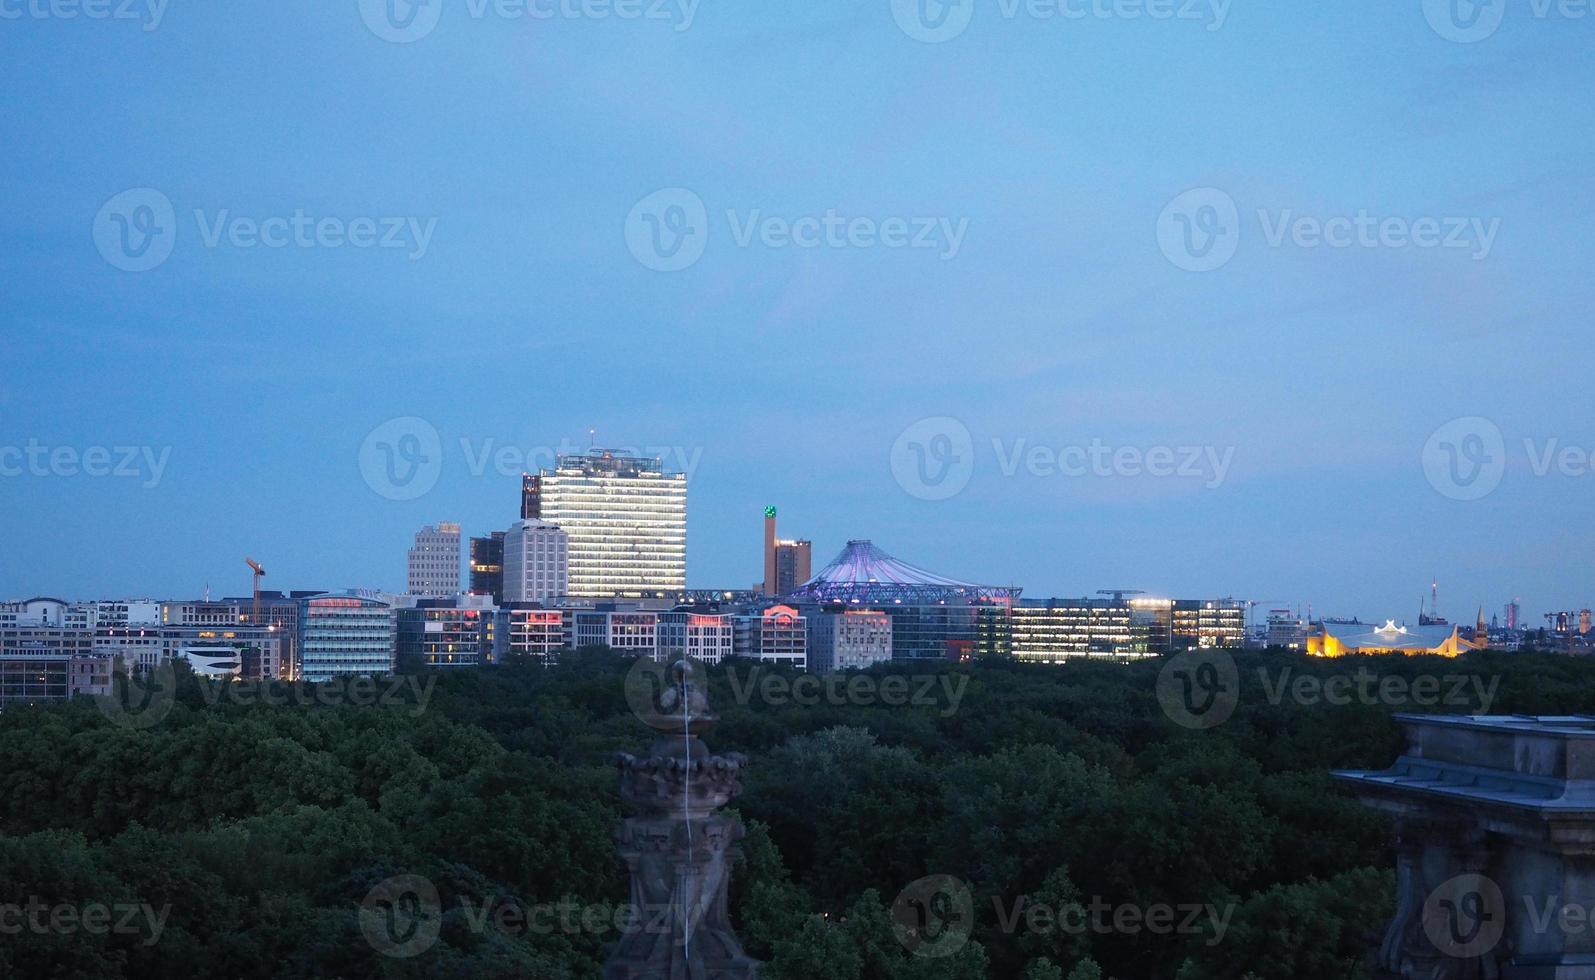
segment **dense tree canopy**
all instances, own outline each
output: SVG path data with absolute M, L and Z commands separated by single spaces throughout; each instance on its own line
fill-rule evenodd
M 772 980 L 903 980 L 1355 977 L 1394 896 L 1387 824 L 1334 788 L 1329 769 L 1386 767 L 1401 749 L 1396 710 L 1578 713 L 1595 711 L 1595 663 L 1531 654 L 1318 661 L 1272 652 L 1235 654 L 1242 699 L 1229 720 L 1202 731 L 1174 723 L 1155 694 L 1161 663 L 887 665 L 856 686 L 791 689 L 794 673 L 732 661 L 711 671 L 711 698 L 722 719 L 710 745 L 752 757 L 745 792 L 735 805 L 749 828 L 733 887 L 733 920 Z M 376 697 L 353 698 L 348 690 L 218 688 L 179 673 L 172 709 L 156 724 L 132 728 L 91 701 L 7 708 L 0 719 L 0 976 L 79 978 L 341 977 L 346 978 L 594 978 L 625 914 L 627 881 L 612 840 L 622 806 L 611 755 L 645 748 L 652 736 L 629 710 L 623 679 L 631 661 L 587 650 L 552 669 L 527 662 L 418 675 Z M 412 951 L 371 939 L 374 886 L 400 875 L 418 875 L 436 889 L 436 914 Z M 898 905 L 927 879 L 957 883 L 970 912 L 942 918 L 961 938 L 934 951 L 904 940 Z M 1465 678 L 1435 703 L 1409 703 L 1408 689 L 1327 697 L 1309 682 L 1356 676 Z M 1488 694 L 1488 704 L 1456 702 L 1454 691 Z

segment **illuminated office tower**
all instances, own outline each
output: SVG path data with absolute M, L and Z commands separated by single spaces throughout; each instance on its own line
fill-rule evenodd
M 585 454 L 558 455 L 554 469 L 545 469 L 523 484 L 523 512 L 527 519 L 539 519 L 559 526 L 568 536 L 568 595 L 579 597 L 648 596 L 685 589 L 686 529 L 686 474 L 665 472 L 662 459 L 595 449 Z

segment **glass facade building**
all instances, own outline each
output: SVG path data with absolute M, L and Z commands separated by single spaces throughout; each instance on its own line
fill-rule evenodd
M 503 584 L 503 563 L 506 532 L 496 531 L 485 537 L 471 537 L 470 542 L 470 561 L 469 590 L 472 594 L 492 596 L 494 603 L 501 606 L 505 602 Z
M 1126 603 L 1112 600 L 1111 599 L 1059 599 L 1027 601 L 1012 609 L 1012 654 L 1016 659 L 1035 662 L 1055 662 L 1073 657 L 1128 658 L 1147 655 L 1145 649 L 1139 649 L 1133 633 L 1131 608 Z
M 480 665 L 493 659 L 496 608 L 485 597 L 464 596 L 447 599 L 419 599 L 414 605 L 396 609 L 396 655 L 408 664 L 412 663 L 432 668 Z
M 373 595 L 360 593 L 343 593 L 304 598 L 299 619 L 299 638 L 300 676 L 306 681 L 322 681 L 338 675 L 380 675 L 392 672 L 395 644 L 394 614 L 390 603 Z
M 658 457 L 637 457 L 601 449 L 583 454 L 557 456 L 555 467 L 528 479 L 522 491 L 524 516 L 558 525 L 568 536 L 568 595 L 580 597 L 647 597 L 685 589 L 686 539 L 686 475 L 666 472 Z

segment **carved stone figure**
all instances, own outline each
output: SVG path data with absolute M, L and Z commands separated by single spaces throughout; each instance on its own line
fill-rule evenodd
M 753 980 L 761 964 L 747 956 L 731 927 L 727 902 L 730 868 L 744 832 L 739 819 L 715 812 L 741 792 L 741 775 L 747 759 L 740 755 L 713 756 L 700 738 L 717 720 L 691 664 L 683 660 L 672 668 L 673 683 L 663 689 L 645 721 L 660 734 L 646 759 L 622 753 L 617 757 L 622 797 L 641 811 L 623 822 L 617 833 L 618 850 L 631 872 L 632 923 L 611 951 L 603 973 L 605 980 Z

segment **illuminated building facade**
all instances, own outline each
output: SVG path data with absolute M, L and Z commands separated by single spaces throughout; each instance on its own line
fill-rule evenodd
M 657 614 L 657 647 L 653 654 L 656 659 L 670 661 L 686 656 L 708 664 L 716 664 L 733 653 L 734 647 L 735 625 L 731 615 L 685 611 L 670 611 Z
M 556 662 L 562 651 L 568 648 L 566 610 L 544 608 L 538 605 L 510 603 L 496 612 L 494 639 L 494 660 L 499 663 L 513 656 L 535 657 L 546 663 Z
M 301 600 L 298 643 L 301 677 L 308 681 L 323 681 L 339 675 L 380 675 L 392 672 L 395 649 L 395 628 L 393 610 L 389 602 L 376 594 L 362 591 L 319 595 Z
M 686 541 L 686 475 L 666 472 L 659 457 L 640 457 L 604 450 L 594 450 L 587 453 L 557 456 L 555 467 L 528 478 L 523 487 L 523 517 L 557 524 L 568 536 L 569 595 L 581 597 L 652 596 L 685 589 Z
M 784 598 L 808 615 L 848 608 L 881 610 L 892 622 L 892 654 L 895 659 L 930 659 L 962 661 L 978 656 L 1007 654 L 1011 643 L 1011 608 L 1022 590 L 1012 587 L 983 586 L 947 578 L 898 560 L 865 540 L 854 540 L 818 574 Z
M 735 631 L 734 651 L 737 656 L 764 662 L 791 666 L 801 670 L 807 666 L 807 621 L 794 607 L 778 604 L 767 608 L 758 613 L 735 616 Z
M 1391 619 L 1383 627 L 1374 628 L 1370 624 L 1325 622 L 1312 624 L 1307 637 L 1307 651 L 1309 655 L 1329 658 L 1351 655 L 1379 654 L 1430 655 L 1454 657 L 1478 647 L 1461 636 L 1459 627 L 1455 624 L 1408 626 L 1399 626 Z
M 206 669 L 214 672 L 221 665 L 227 665 L 224 673 L 248 680 L 269 680 L 282 676 L 284 642 L 277 628 L 233 625 L 229 627 L 167 627 L 160 630 L 165 645 L 164 658 L 185 658 L 200 673 L 200 664 L 209 665 Z
M 440 523 L 422 527 L 415 535 L 413 545 L 408 553 L 407 570 L 407 593 L 416 596 L 451 596 L 460 592 L 461 529 L 458 523 Z
M 1238 648 L 1244 646 L 1246 635 L 1246 603 L 1232 599 L 1211 600 L 1173 600 L 1171 607 L 1171 644 L 1173 648 Z
M 619 611 L 579 610 L 571 613 L 571 646 L 577 650 L 598 646 L 608 646 L 618 653 L 635 656 L 640 655 L 654 656 L 658 648 L 659 612 L 635 610 Z
M 396 656 L 405 663 L 434 668 L 476 666 L 492 660 L 495 642 L 495 608 L 489 597 L 470 595 L 410 599 L 411 605 L 402 605 L 395 609 L 395 630 Z
M 1077 599 L 1024 600 L 1012 609 L 1012 655 L 1018 660 L 1052 663 L 1075 657 L 1094 657 L 1110 659 L 1127 659 L 1150 655 L 1145 649 L 1138 649 L 1132 629 L 1131 609 L 1127 603 L 1108 599 L 1083 598 Z

